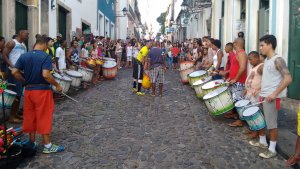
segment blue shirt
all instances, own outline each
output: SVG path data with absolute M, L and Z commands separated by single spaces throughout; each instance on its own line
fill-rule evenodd
M 154 48 L 151 48 L 149 55 L 150 60 L 150 64 L 151 68 L 154 68 L 162 65 L 163 63 L 163 54 L 161 49 L 156 47 L 152 47 Z
M 33 51 L 23 54 L 20 57 L 15 65 L 16 68 L 22 71 L 24 71 L 25 85 L 29 85 L 33 87 L 26 87 L 26 90 L 46 90 L 50 89 L 50 84 L 46 81 L 42 75 L 42 71 L 45 70 L 52 70 L 52 63 L 51 56 L 43 51 L 37 50 L 33 50 Z M 41 84 L 45 84 L 46 85 L 41 85 Z M 36 85 L 36 86 L 33 85 L 37 84 Z

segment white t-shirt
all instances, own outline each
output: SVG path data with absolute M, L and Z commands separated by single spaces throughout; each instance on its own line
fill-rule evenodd
M 59 70 L 67 69 L 66 68 L 66 62 L 65 51 L 60 47 L 59 46 L 56 50 L 56 58 L 58 58 Z
M 139 52 L 139 48 L 137 47 L 133 47 L 133 57 L 136 58 L 137 58 L 137 56 Z
M 127 49 L 127 56 L 133 56 L 133 47 L 132 46 L 128 46 Z

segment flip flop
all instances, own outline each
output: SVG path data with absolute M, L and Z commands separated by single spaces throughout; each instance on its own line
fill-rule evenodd
M 235 122 L 228 124 L 230 127 L 243 127 L 243 124 L 237 124 L 236 120 Z
M 286 165 L 288 166 L 292 166 L 300 162 L 300 157 L 295 157 L 294 155 L 292 156 L 286 161 Z

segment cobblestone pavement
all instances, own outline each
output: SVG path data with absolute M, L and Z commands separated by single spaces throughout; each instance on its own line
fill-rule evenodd
M 105 81 L 100 85 L 73 96 L 81 102 L 76 104 L 68 99 L 58 104 L 55 112 L 52 138 L 54 143 L 65 145 L 67 151 L 57 154 L 45 155 L 40 153 L 30 161 L 23 163 L 19 168 L 53 168 L 57 169 L 70 168 L 74 169 L 85 168 L 128 168 L 183 169 L 202 169 L 226 168 L 279 169 L 285 168 L 283 158 L 279 156 L 272 159 L 265 160 L 258 157 L 258 153 L 263 151 L 249 145 L 247 138 L 243 135 L 245 128 L 231 128 L 227 126 L 228 121 L 221 118 L 213 118 L 209 116 L 203 102 L 196 99 L 194 92 L 189 86 L 183 86 L 179 81 L 179 73 L 175 71 L 168 71 L 166 77 L 166 83 L 163 97 L 137 96 L 130 91 L 131 83 L 131 70 L 120 70 L 117 80 Z

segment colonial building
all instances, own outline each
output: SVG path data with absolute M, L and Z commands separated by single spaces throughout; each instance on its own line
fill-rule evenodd
M 117 38 L 116 37 L 116 32 L 115 19 L 116 21 L 115 15 L 116 15 L 115 11 L 116 7 L 115 0 L 98 0 L 98 22 L 97 26 L 99 33 L 97 33 L 101 36 L 110 37 L 113 39 Z

